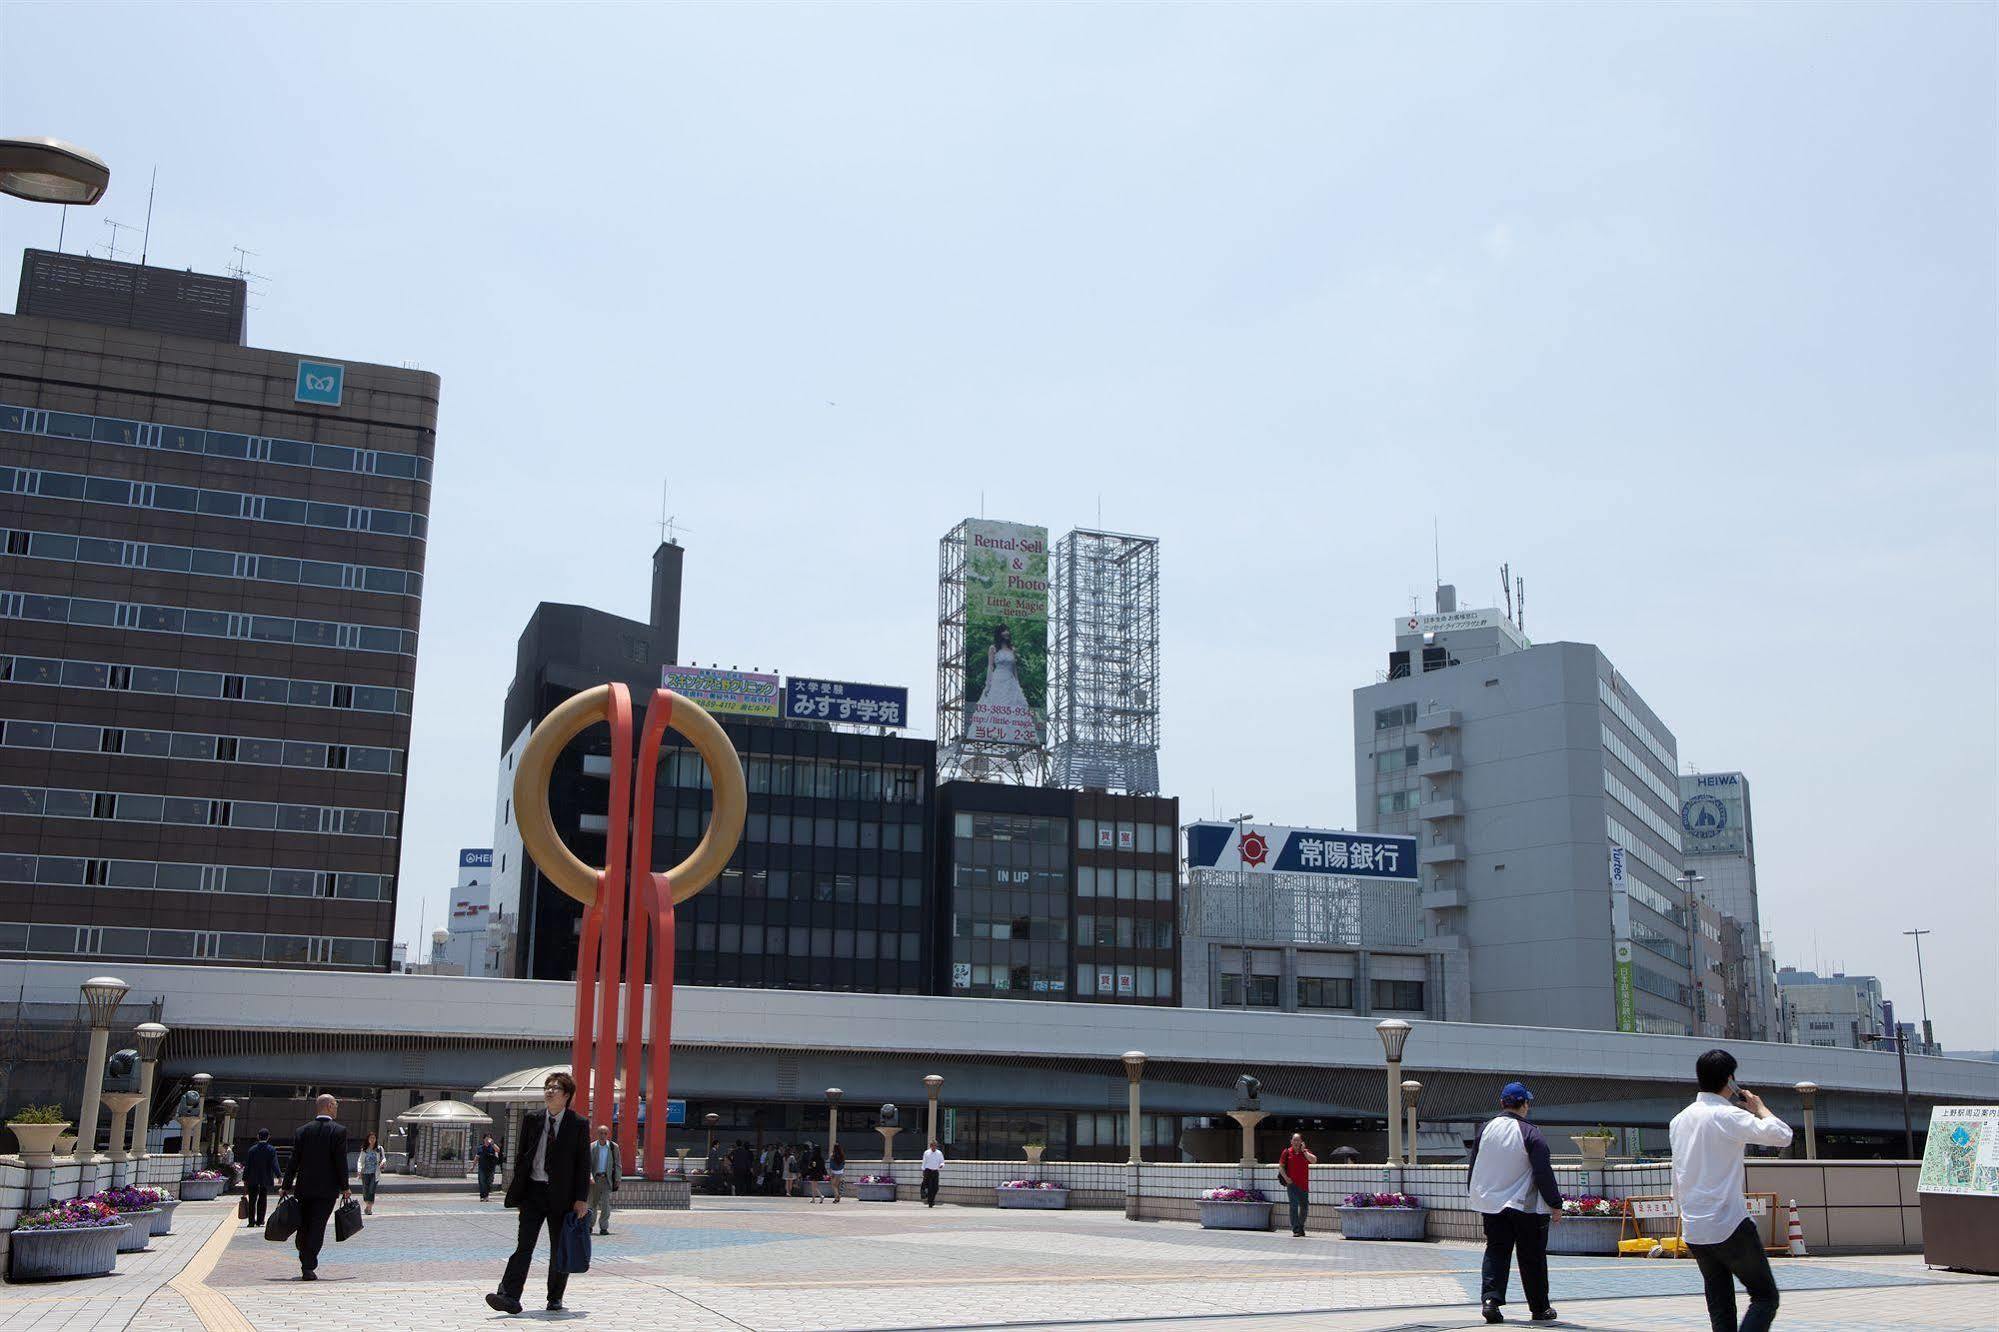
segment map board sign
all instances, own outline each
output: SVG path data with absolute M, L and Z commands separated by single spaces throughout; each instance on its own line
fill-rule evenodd
M 1918 1187 L 1920 1193 L 1999 1196 L 1999 1106 L 1941 1106 L 1933 1108 Z

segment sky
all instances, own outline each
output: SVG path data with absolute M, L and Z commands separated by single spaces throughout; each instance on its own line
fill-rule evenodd
M 68 247 L 104 246 L 107 218 L 138 226 L 157 166 L 150 261 L 217 273 L 250 250 L 252 344 L 436 371 L 443 383 L 397 937 L 443 920 L 459 847 L 491 844 L 502 700 L 520 631 L 538 600 L 577 602 L 643 618 L 663 492 L 687 550 L 682 655 L 705 662 L 909 685 L 920 734 L 933 735 L 937 539 L 964 516 L 1141 532 L 1162 541 L 1163 781 L 1188 818 L 1246 810 L 1272 822 L 1353 826 L 1351 692 L 1385 668 L 1392 623 L 1443 574 L 1468 606 L 1494 605 L 1501 561 L 1525 578 L 1531 637 L 1596 642 L 1674 731 L 1683 764 L 1751 777 L 1764 916 L 1780 962 L 1879 974 L 1903 1014 L 1919 1016 L 1915 954 L 1897 931 L 1924 926 L 1928 1008 L 1947 1047 L 1999 1046 L 1999 371 L 1999 10 L 1988 4 L 1689 6 L 84 6 L 0 6 L 0 126 L 85 143 L 114 166 L 104 204 L 69 214 Z M 56 243 L 54 211 L 0 200 L 0 291 L 11 291 L 20 249 Z

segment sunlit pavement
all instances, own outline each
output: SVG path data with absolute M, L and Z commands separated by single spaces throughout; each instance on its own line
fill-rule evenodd
M 1478 1247 L 1459 1243 L 1397 1244 L 1271 1233 L 1208 1232 L 1187 1224 L 1127 1222 L 1118 1212 L 1002 1212 L 994 1209 L 753 1199 L 697 1199 L 693 1212 L 617 1212 L 588 1272 L 571 1280 L 564 1313 L 543 1312 L 545 1263 L 538 1258 L 523 1297 L 528 1321 L 590 1322 L 606 1328 L 706 1332 L 1110 1326 L 1139 1332 L 1156 1324 L 1197 1325 L 1207 1332 L 1484 1327 L 1477 1317 Z M 153 1252 L 121 1259 L 119 1275 L 94 1281 L 0 1287 L 0 1329 L 276 1332 L 340 1329 L 392 1332 L 491 1326 L 508 1321 L 485 1306 L 513 1242 L 513 1215 L 470 1194 L 385 1194 L 360 1236 L 324 1249 L 318 1283 L 301 1283 L 291 1245 L 270 1243 L 233 1220 L 233 1202 L 183 1205 L 176 1236 L 155 1240 Z M 1784 1302 L 1778 1325 L 1788 1329 L 1992 1329 L 1999 1281 L 1927 1270 L 1916 1256 L 1780 1260 L 1777 1271 Z M 1627 1331 L 1708 1327 L 1692 1262 L 1553 1257 L 1553 1296 L 1565 1326 Z M 1521 1324 L 1527 1312 L 1517 1301 L 1508 1311 Z

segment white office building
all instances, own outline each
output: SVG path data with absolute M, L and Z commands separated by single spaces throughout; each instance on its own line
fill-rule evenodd
M 1679 778 L 1681 839 L 1687 871 L 1700 877 L 1693 892 L 1742 925 L 1743 956 L 1732 960 L 1732 973 L 1743 978 L 1736 997 L 1742 1001 L 1741 1011 L 1730 1013 L 1730 1038 L 1762 1040 L 1779 1038 L 1774 964 L 1768 953 L 1757 890 L 1752 806 L 1749 780 L 1740 772 L 1683 773 Z
M 1793 1043 L 1832 1048 L 1867 1048 L 1866 1036 L 1885 1033 L 1881 986 L 1877 977 L 1836 973 L 1826 976 L 1810 971 L 1786 967 L 1777 972 L 1776 983 L 1780 997 L 1785 1039 Z
M 494 855 L 492 848 L 469 848 L 459 851 L 457 881 L 453 891 L 448 926 L 448 939 L 434 962 L 456 969 L 456 975 L 500 975 L 488 935 Z

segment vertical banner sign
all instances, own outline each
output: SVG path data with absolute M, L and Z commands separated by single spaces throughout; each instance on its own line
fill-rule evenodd
M 1626 849 L 1620 846 L 1612 848 L 1610 874 L 1612 923 L 1614 946 L 1614 976 L 1617 1031 L 1636 1032 L 1635 998 L 1632 973 L 1633 956 L 1629 899 L 1626 878 Z
M 1047 528 L 970 519 L 967 524 L 966 605 L 966 740 L 1033 748 L 1043 743 L 1047 693 L 1048 565 Z

